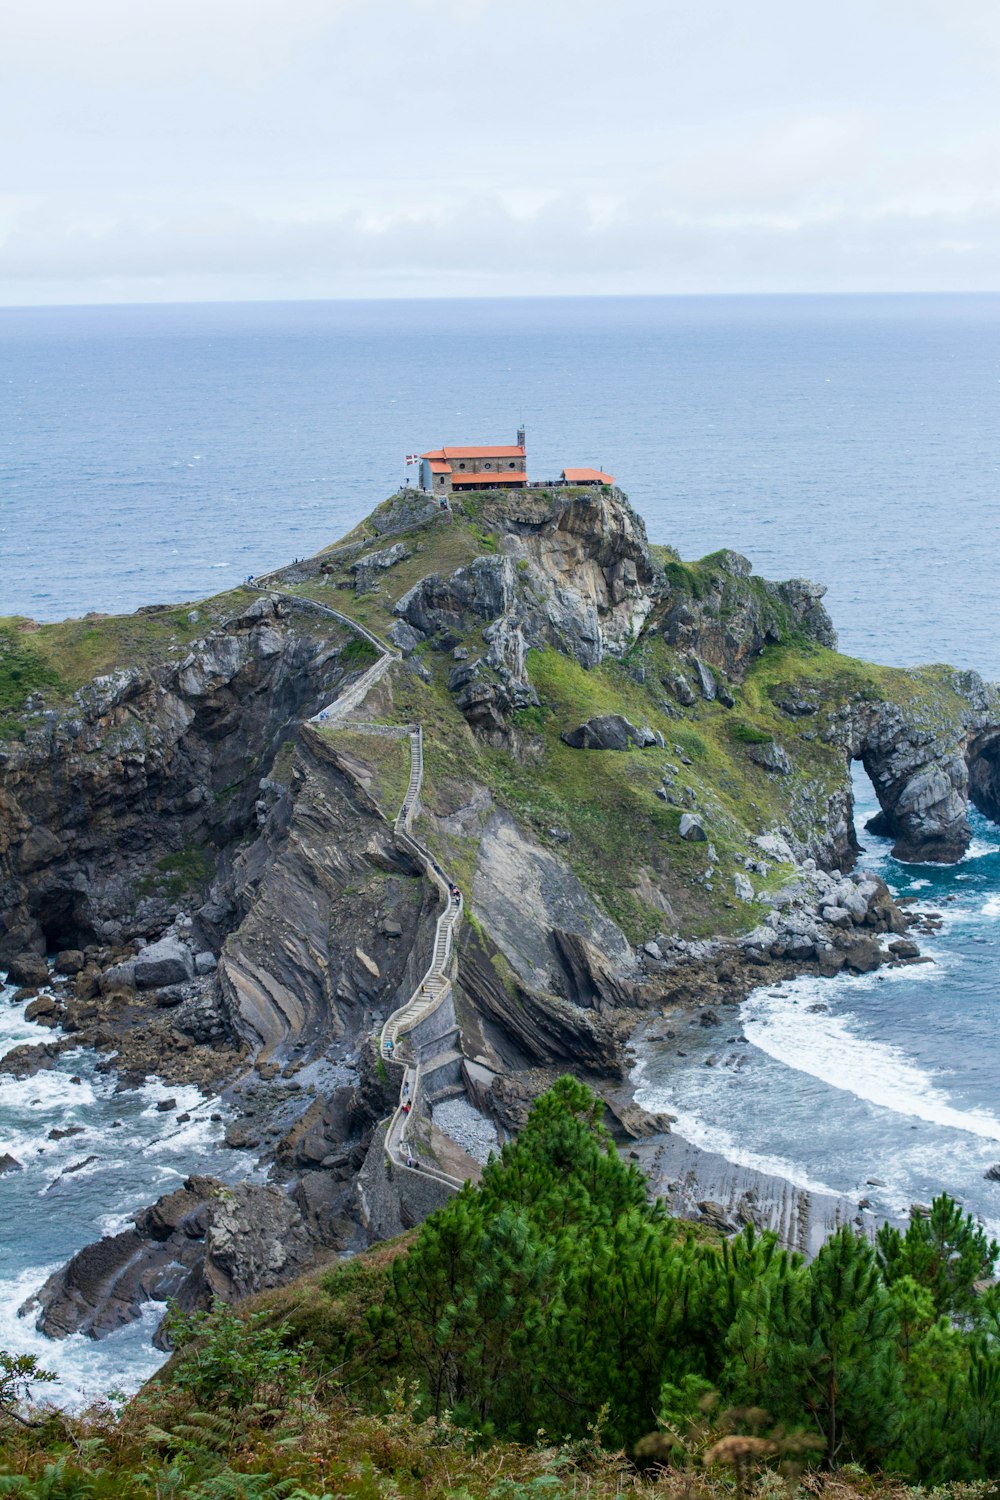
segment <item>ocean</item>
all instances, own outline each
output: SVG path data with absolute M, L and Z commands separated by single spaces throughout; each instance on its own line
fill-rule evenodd
M 406 301 L 402 302 L 0 310 L 0 612 L 44 619 L 197 598 L 336 540 L 407 476 L 404 455 L 449 441 L 508 440 L 525 423 L 531 477 L 554 477 L 566 464 L 595 465 L 613 473 L 645 519 L 650 537 L 695 558 L 724 545 L 744 552 L 767 577 L 805 576 L 824 582 L 843 651 L 898 665 L 947 660 L 1000 679 L 996 608 L 1000 595 L 1000 296 Z M 1000 1186 L 982 1175 L 1000 1156 L 999 831 L 977 818 L 970 855 L 950 870 L 897 865 L 884 842 L 862 831 L 866 864 L 945 915 L 942 931 L 922 945 L 934 964 L 832 981 L 802 979 L 758 991 L 724 1032 L 693 1031 L 683 1065 L 650 1049 L 638 1074 L 641 1102 L 676 1114 L 687 1138 L 806 1184 L 870 1197 L 874 1211 L 896 1213 L 946 1187 L 1000 1233 Z M 31 1171 L 0 1178 L 0 1346 L 39 1349 L 75 1393 L 133 1386 L 158 1363 L 143 1327 L 103 1341 L 47 1345 L 13 1310 L 54 1264 L 221 1150 L 204 1105 L 187 1140 L 155 1112 L 156 1086 L 121 1096 L 80 1056 L 26 1084 L 0 1083 L 0 1148 L 29 1161 Z M 18 1008 L 0 1000 L 0 1051 L 31 1029 Z M 143 1149 L 124 1160 L 114 1120 L 121 1119 Z M 83 1122 L 89 1134 L 50 1143 L 49 1129 Z M 859 816 L 875 803 L 859 772 Z M 93 1153 L 98 1160 L 60 1180 L 62 1169 Z
M 130 1391 L 155 1372 L 166 1357 L 149 1342 L 166 1308 L 152 1303 L 142 1321 L 98 1342 L 78 1333 L 57 1344 L 35 1330 L 33 1318 L 18 1311 L 55 1269 L 91 1240 L 129 1228 L 133 1211 L 182 1185 L 188 1174 L 201 1172 L 229 1179 L 253 1172 L 253 1160 L 224 1146 L 224 1122 L 210 1117 L 228 1114 L 218 1099 L 204 1098 L 194 1086 L 166 1086 L 153 1079 L 140 1088 L 118 1090 L 114 1076 L 97 1071 L 95 1055 L 81 1049 L 61 1054 L 52 1068 L 25 1079 L 0 1078 L 0 1157 L 9 1153 L 22 1168 L 0 1176 L 0 1348 L 34 1354 L 61 1377 L 51 1394 L 56 1403 L 76 1406 L 113 1391 Z M 51 1031 L 24 1019 L 24 1003 L 13 1002 L 14 988 L 0 983 L 0 1056 L 16 1045 L 51 1040 Z M 175 1099 L 176 1109 L 160 1112 L 156 1104 Z
M 949 659 L 1000 677 L 1000 646 L 992 618 L 1000 591 L 1000 295 L 957 297 L 638 298 L 122 307 L 0 310 L 0 611 L 45 619 L 203 596 L 338 538 L 406 477 L 404 455 L 449 441 L 510 440 L 521 420 L 527 428 L 530 476 L 551 477 L 567 464 L 596 465 L 615 475 L 647 522 L 650 536 L 694 558 L 726 545 L 746 553 L 766 576 L 809 576 L 829 585 L 828 603 L 848 652 L 903 664 Z
M 738 1163 L 786 1178 L 804 1188 L 867 1201 L 875 1218 L 907 1218 L 910 1206 L 948 1191 L 1000 1238 L 1000 1183 L 984 1175 L 1000 1161 L 1000 997 L 997 986 L 1000 939 L 1000 831 L 973 812 L 974 841 L 962 862 L 952 867 L 901 865 L 889 854 L 892 841 L 871 835 L 862 825 L 878 808 L 868 780 L 860 771 L 855 779 L 858 834 L 865 851 L 860 863 L 884 878 L 894 891 L 943 916 L 940 932 L 917 940 L 928 963 L 829 980 L 804 976 L 759 988 L 718 1030 L 701 1028 L 696 1016 L 673 1045 L 687 1054 L 679 1068 L 674 1052 L 650 1042 L 632 1074 L 640 1105 L 676 1116 L 675 1130 L 685 1139 Z

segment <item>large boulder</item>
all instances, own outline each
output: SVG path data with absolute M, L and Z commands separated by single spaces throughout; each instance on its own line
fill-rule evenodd
M 7 966 L 7 982 L 14 985 L 35 988 L 45 985 L 49 979 L 48 965 L 44 957 L 32 952 L 23 952 L 9 959 Z
M 289 1279 L 307 1264 L 315 1246 L 297 1206 L 279 1187 L 242 1182 L 230 1188 L 211 1178 L 191 1177 L 178 1189 L 136 1214 L 134 1227 L 84 1247 L 20 1309 L 37 1314 L 37 1327 L 51 1337 L 62 1338 L 79 1331 L 98 1339 L 135 1320 L 149 1301 L 173 1298 L 183 1311 L 209 1307 L 215 1296 L 231 1302 Z
M 682 672 L 678 671 L 673 671 L 665 674 L 662 678 L 663 685 L 667 687 L 680 704 L 687 707 L 693 706 L 697 700 L 694 690 Z
M 862 937 L 854 940 L 843 949 L 846 967 L 856 973 L 868 973 L 880 967 L 886 960 L 886 956 L 878 943 L 872 938 Z
M 355 577 L 355 588 L 359 594 L 376 588 L 382 574 L 410 556 L 410 550 L 400 541 L 390 547 L 372 552 L 352 564 L 351 569 Z
M 706 842 L 708 835 L 700 819 L 691 813 L 683 813 L 680 819 L 678 830 L 681 838 L 689 842 Z
M 788 775 L 792 773 L 793 767 L 790 759 L 783 747 L 772 741 L 764 744 L 750 744 L 747 748 L 748 758 L 771 774 Z
M 561 738 L 570 748 L 624 751 L 632 746 L 645 747 L 663 742 L 650 727 L 638 728 L 620 713 L 593 717 L 573 730 L 562 733 Z
M 102 994 L 109 994 L 122 991 L 128 991 L 134 988 L 136 982 L 135 978 L 136 962 L 133 958 L 110 966 L 100 974 L 99 985 Z
M 58 1041 L 53 1042 L 23 1043 L 6 1052 L 0 1060 L 0 1074 L 8 1074 L 16 1078 L 25 1078 L 34 1076 L 37 1072 L 53 1068 L 60 1055 L 62 1050 Z
M 143 949 L 137 956 L 135 962 L 134 981 L 137 988 L 146 989 L 182 983 L 192 978 L 194 971 L 194 961 L 190 950 L 174 936 L 167 936 Z

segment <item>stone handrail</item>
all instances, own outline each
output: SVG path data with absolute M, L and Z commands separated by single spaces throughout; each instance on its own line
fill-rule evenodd
M 302 595 L 297 595 L 281 589 L 272 589 L 265 583 L 266 579 L 283 570 L 275 569 L 269 573 L 255 577 L 245 585 L 263 593 L 271 593 L 288 603 L 302 608 L 313 609 L 335 619 L 369 642 L 378 652 L 394 661 L 402 661 L 402 653 L 380 638 L 377 634 L 349 616 L 329 605 Z

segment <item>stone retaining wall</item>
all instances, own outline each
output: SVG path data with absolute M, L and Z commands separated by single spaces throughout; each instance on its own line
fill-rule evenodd
M 375 1241 L 391 1238 L 419 1224 L 431 1213 L 447 1204 L 454 1195 L 454 1189 L 420 1170 L 411 1170 L 389 1160 L 384 1146 L 389 1122 L 384 1122 L 375 1132 L 368 1152 L 357 1178 L 358 1201 L 363 1224 Z

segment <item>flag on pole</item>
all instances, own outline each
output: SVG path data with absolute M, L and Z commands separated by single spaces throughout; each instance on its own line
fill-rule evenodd
M 405 457 L 405 461 L 408 466 L 419 461 L 419 454 L 407 454 Z

